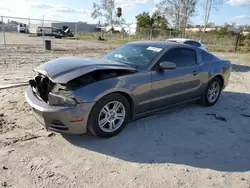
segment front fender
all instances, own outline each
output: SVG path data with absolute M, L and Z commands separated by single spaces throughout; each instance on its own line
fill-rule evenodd
M 106 95 L 115 92 L 122 92 L 130 96 L 130 97 L 134 104 L 135 113 L 140 113 L 150 109 L 151 95 L 151 76 L 150 72 L 144 71 L 146 72 L 140 72 L 133 74 L 126 75 L 118 77 L 115 77 L 99 81 L 85 86 L 75 91 L 74 90 L 72 94 L 76 99 L 79 103 L 85 102 L 90 102 L 97 101 Z
M 79 89 L 73 92 L 72 94 L 78 102 L 82 103 L 85 102 L 90 102 L 97 101 L 106 95 L 115 92 L 123 92 L 129 95 L 131 95 L 131 89 L 132 89 L 125 81 L 118 78 L 113 78 L 111 79 L 103 80 L 90 84 Z

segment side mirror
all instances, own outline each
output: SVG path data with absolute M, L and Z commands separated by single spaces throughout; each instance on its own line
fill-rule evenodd
M 176 64 L 171 62 L 162 62 L 159 64 L 162 69 L 176 69 Z

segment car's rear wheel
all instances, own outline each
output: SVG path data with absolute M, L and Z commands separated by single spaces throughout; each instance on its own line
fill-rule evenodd
M 202 96 L 202 104 L 206 106 L 211 106 L 215 104 L 218 100 L 220 96 L 222 87 L 222 82 L 220 78 L 216 77 L 213 79 L 212 79 L 208 85 L 207 89 L 205 91 Z
M 125 97 L 120 94 L 116 93 L 114 93 L 106 96 L 99 100 L 93 108 L 90 115 L 88 123 L 88 127 L 91 132 L 97 136 L 106 138 L 114 136 L 118 134 L 124 127 L 128 121 L 129 119 L 130 110 L 130 106 L 128 101 Z

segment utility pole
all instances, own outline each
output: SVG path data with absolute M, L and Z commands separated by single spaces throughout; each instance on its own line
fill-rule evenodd
M 45 45 L 44 32 L 44 16 L 43 14 L 42 25 L 42 35 L 43 45 L 45 49 Z
M 1 16 L 1 20 L 2 24 L 1 23 L 2 26 L 2 28 L 4 41 L 5 50 L 6 48 L 6 41 L 4 27 L 3 16 Z
M 240 31 L 236 37 L 236 40 L 234 52 L 237 52 L 238 44 L 240 40 Z

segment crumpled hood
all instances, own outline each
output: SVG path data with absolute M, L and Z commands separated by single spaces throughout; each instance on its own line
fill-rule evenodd
M 70 57 L 61 57 L 63 58 L 58 58 L 50 61 L 34 69 L 34 71 L 49 77 L 50 80 L 55 83 L 65 84 L 69 81 L 73 79 L 93 71 L 97 70 L 118 69 L 136 71 L 136 69 L 122 63 L 102 59 L 98 59 L 96 60 L 84 58 Z

